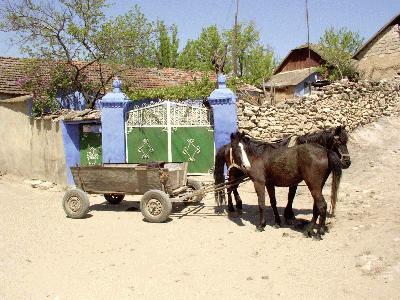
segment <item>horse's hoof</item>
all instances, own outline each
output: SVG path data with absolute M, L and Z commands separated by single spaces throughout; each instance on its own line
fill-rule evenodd
M 276 223 L 272 226 L 276 229 L 282 228 L 281 227 L 281 225 Z
M 242 215 L 243 212 L 242 209 L 238 209 L 236 210 L 238 215 Z
M 261 232 L 265 230 L 264 227 L 260 226 L 257 226 L 256 228 L 256 232 Z
M 305 237 L 310 238 L 308 237 L 312 237 L 314 236 L 314 232 L 312 228 L 307 227 L 304 231 L 303 233 Z
M 318 233 L 313 236 L 313 240 L 320 241 L 322 240 L 322 238 L 321 234 Z

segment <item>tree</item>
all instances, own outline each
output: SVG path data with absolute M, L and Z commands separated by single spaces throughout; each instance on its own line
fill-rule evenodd
M 224 72 L 229 73 L 232 69 L 232 55 L 233 29 L 220 33 L 215 25 L 207 28 L 203 29 L 198 39 L 189 41 L 180 55 L 178 62 L 178 67 L 186 69 L 191 69 L 205 71 L 213 70 L 224 61 L 224 66 Z M 237 57 L 239 68 L 239 78 L 244 81 L 251 84 L 260 84 L 269 78 L 275 65 L 274 54 L 272 50 L 263 46 L 260 42 L 259 33 L 255 28 L 255 24 L 252 22 L 248 24 L 238 24 L 237 43 Z M 228 45 L 228 57 L 224 60 L 225 54 L 225 46 Z M 214 63 L 218 60 L 217 64 Z
M 355 52 L 363 43 L 363 39 L 358 32 L 354 32 L 345 28 L 336 29 L 333 27 L 329 27 L 320 38 L 318 47 L 327 63 L 320 71 L 327 74 L 330 80 L 335 80 L 347 77 L 352 78 L 356 76 L 356 71 L 351 61 L 352 56 Z M 329 68 L 333 65 L 333 70 Z
M 236 52 L 237 64 L 239 68 L 238 76 L 243 77 L 245 72 L 246 64 L 249 60 L 248 59 L 250 52 L 260 45 L 259 42 L 259 32 L 255 28 L 254 22 L 251 22 L 247 25 L 240 23 L 237 25 L 236 48 Z M 224 32 L 227 43 L 230 47 L 232 52 L 234 29 Z
M 157 64 L 160 68 L 167 67 L 176 67 L 178 55 L 179 41 L 177 35 L 178 30 L 176 24 L 172 25 L 170 29 L 168 29 L 163 21 L 158 21 L 156 27 L 156 36 L 155 49 Z
M 189 40 L 183 50 L 179 56 L 178 61 L 178 68 L 205 71 L 209 71 L 214 69 L 212 62 L 215 52 L 222 56 L 224 52 L 224 44 L 220 33 L 216 25 L 213 25 L 203 29 L 198 39 L 196 40 Z
M 114 19 L 107 20 L 102 26 L 98 36 L 98 40 L 101 41 L 101 45 L 108 46 L 107 50 L 107 62 L 112 62 L 118 64 L 123 64 L 134 67 L 148 67 L 156 65 L 156 59 L 154 51 L 155 43 L 155 33 L 154 24 L 148 20 L 137 5 L 136 5 L 124 15 L 118 16 Z
M 111 79 L 103 78 L 96 87 L 91 84 L 87 86 L 85 70 L 108 57 L 109 45 L 104 38 L 99 40 L 102 25 L 105 20 L 103 9 L 107 6 L 104 0 L 90 0 L 86 1 L 72 0 L 61 0 L 57 3 L 46 1 L 36 3 L 30 0 L 14 1 L 5 1 L 0 10 L 1 21 L 0 30 L 15 32 L 23 52 L 34 58 L 40 59 L 43 63 L 47 62 L 48 69 L 53 71 L 49 74 L 51 78 L 59 73 L 59 68 L 64 69 L 69 82 L 68 90 L 81 92 L 88 103 L 93 103 L 100 95 L 105 83 Z M 33 92 L 37 94 L 37 101 L 47 96 L 39 94 L 44 91 L 54 90 L 51 87 L 42 87 Z M 43 82 L 49 84 L 52 80 Z M 52 64 L 58 67 L 51 68 Z M 81 64 L 77 62 L 81 58 Z M 103 73 L 100 66 L 100 73 Z
M 261 45 L 257 45 L 252 49 L 244 56 L 243 63 L 244 67 L 243 80 L 248 83 L 255 85 L 261 85 L 268 79 L 272 76 L 273 70 L 276 65 L 276 61 L 274 59 L 274 54 L 272 50 L 268 49 Z
M 145 18 L 137 5 L 125 15 L 118 17 L 114 20 L 106 20 L 103 10 L 108 7 L 105 0 L 60 0 L 56 1 L 46 0 L 39 2 L 35 2 L 31 0 L 21 0 L 17 1 L 3 1 L 0 10 L 0 31 L 15 32 L 23 53 L 37 59 L 36 64 L 44 69 L 43 78 L 35 78 L 37 74 L 37 68 L 31 69 L 30 79 L 25 82 L 35 95 L 36 102 L 48 103 L 49 98 L 54 100 L 57 94 L 68 95 L 77 91 L 83 96 L 90 107 L 94 106 L 96 100 L 103 95 L 110 80 L 127 66 L 143 66 L 154 65 L 155 60 L 151 53 L 153 31 L 152 24 Z M 95 73 L 95 78 L 88 73 Z

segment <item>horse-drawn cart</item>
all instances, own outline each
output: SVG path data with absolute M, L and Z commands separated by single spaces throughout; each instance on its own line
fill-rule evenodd
M 106 164 L 99 166 L 70 167 L 77 188 L 66 191 L 63 200 L 63 207 L 66 214 L 72 218 L 81 218 L 85 216 L 89 210 L 89 203 L 88 194 L 102 194 L 110 204 L 117 204 L 121 202 L 125 195 L 143 195 L 140 202 L 140 210 L 147 221 L 156 223 L 166 221 L 172 210 L 172 202 L 200 202 L 204 195 L 201 191 L 195 192 L 202 189 L 202 184 L 197 181 L 187 179 L 187 163 L 152 163 L 150 164 Z

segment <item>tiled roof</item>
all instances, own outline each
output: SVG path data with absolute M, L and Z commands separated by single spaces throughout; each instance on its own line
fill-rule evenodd
M 203 77 L 204 73 L 196 71 L 187 71 L 171 68 L 158 69 L 154 68 L 125 68 L 118 66 L 122 71 L 116 72 L 123 83 L 133 88 L 145 89 L 157 87 L 163 87 L 183 84 Z M 19 84 L 26 76 L 26 68 L 27 60 L 19 58 L 4 57 L 0 57 L 0 93 L 20 95 L 29 94 Z M 99 71 L 100 65 L 94 64 L 86 69 L 85 75 L 96 82 L 100 80 Z M 104 79 L 112 74 L 113 66 L 102 64 Z M 40 68 L 41 73 L 47 73 L 51 65 L 43 63 Z M 85 63 L 83 62 L 76 62 L 77 65 Z M 216 77 L 212 73 L 210 77 Z M 111 82 L 108 88 L 111 89 Z
M 17 82 L 25 77 L 24 70 L 26 63 L 23 59 L 14 58 L 6 57 L 0 57 L 0 93 L 12 94 L 17 95 L 24 95 L 29 93 L 23 90 Z

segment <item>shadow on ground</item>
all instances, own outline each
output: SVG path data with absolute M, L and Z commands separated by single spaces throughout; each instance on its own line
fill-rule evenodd
M 259 214 L 258 205 L 243 204 L 243 208 L 242 213 L 239 214 L 236 212 L 228 214 L 228 219 L 232 222 L 239 226 L 246 226 L 244 222 L 245 220 L 255 226 L 259 225 Z M 305 226 L 309 224 L 309 220 L 297 218 L 289 223 L 286 223 L 284 219 L 283 214 L 285 207 L 278 207 L 278 211 L 281 218 L 281 228 L 288 228 L 292 229 L 296 231 L 304 231 Z M 265 210 L 267 226 L 275 227 L 275 221 L 272 209 L 269 207 Z M 293 209 L 294 215 L 305 215 L 312 214 L 312 209 Z

